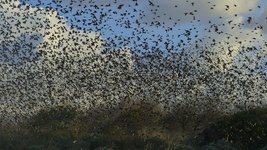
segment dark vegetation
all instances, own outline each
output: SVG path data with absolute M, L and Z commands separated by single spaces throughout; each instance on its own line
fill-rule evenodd
M 28 120 L 17 124 L 2 124 L 0 132 L 0 149 L 54 149 L 133 149 L 176 149 L 180 150 L 201 149 L 233 149 L 252 150 L 263 149 L 267 144 L 267 108 L 261 108 L 239 112 L 233 115 L 223 116 L 215 112 L 205 112 L 201 114 L 197 113 L 191 108 L 186 110 L 178 107 L 173 111 L 164 113 L 154 108 L 155 106 L 149 102 L 141 105 L 129 107 L 120 111 L 102 112 L 97 112 L 93 110 L 89 112 L 82 112 L 71 106 L 58 106 L 53 108 L 41 110 L 39 113 Z
M 210 126 L 201 133 L 200 137 L 202 138 L 200 145 L 205 145 L 211 142 L 214 142 L 222 140 L 226 141 L 236 146 L 236 148 L 244 150 L 261 149 L 267 148 L 267 109 L 265 108 L 259 108 L 257 109 L 256 109 L 245 111 L 240 112 L 230 116 L 226 116 Z

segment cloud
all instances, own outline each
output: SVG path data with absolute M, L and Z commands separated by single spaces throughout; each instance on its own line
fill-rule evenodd
M 253 22 L 252 22 L 254 25 L 255 27 L 255 23 L 258 23 L 259 26 L 260 24 L 263 28 L 263 34 L 266 34 L 267 32 L 267 27 L 266 29 L 267 23 L 266 24 L 267 18 L 267 9 L 266 4 L 262 6 L 261 7 L 262 12 L 259 12 L 258 15 L 257 15 L 253 17 L 252 18 Z M 248 27 L 248 28 L 250 27 L 251 29 L 251 26 L 247 25 Z M 264 6 L 266 7 L 263 7 Z
M 40 7 L 34 7 L 30 5 L 20 5 L 19 0 L 14 0 L 11 2 L 2 3 L 0 8 L 1 20 L 0 24 L 1 38 L 0 40 L 1 52 L 0 62 L 9 64 L 21 62 L 25 62 L 22 60 L 29 60 L 26 62 L 32 62 L 34 57 L 38 57 L 38 64 L 43 65 L 42 62 L 49 62 L 52 68 L 57 68 L 60 62 L 65 60 L 72 64 L 78 64 L 74 62 L 77 62 L 97 56 L 105 57 L 106 56 L 101 54 L 108 48 L 104 46 L 107 42 L 97 32 L 80 30 L 70 27 L 67 23 L 65 18 L 59 15 L 57 11 Z M 122 53 L 117 55 L 123 55 L 128 58 L 130 57 L 131 53 L 129 48 L 120 48 L 116 50 Z M 103 63 L 101 62 L 95 62 L 86 66 L 88 68 L 95 69 L 93 63 Z M 128 64 L 132 64 L 131 59 L 126 59 Z M 27 47 L 24 50 L 23 47 Z
M 144 17 L 145 15 L 144 20 L 151 21 L 155 18 L 155 20 L 159 21 L 159 20 L 166 23 L 171 22 L 176 22 L 181 23 L 185 22 L 192 21 L 194 16 L 195 17 L 197 21 L 198 19 L 202 20 L 204 19 L 205 20 L 214 17 L 231 17 L 235 15 L 233 14 L 243 15 L 241 14 L 249 11 L 249 9 L 254 9 L 257 5 L 258 1 L 257 0 L 253 1 L 239 0 L 227 0 L 223 1 L 217 0 L 212 1 L 208 0 L 201 0 L 203 1 L 194 0 L 188 1 L 184 0 L 180 1 L 174 0 L 167 0 L 163 1 L 157 0 L 153 0 L 153 5 L 149 5 L 149 3 L 147 3 L 143 6 L 143 10 L 145 10 Z M 173 19 L 169 20 L 170 16 Z
M 36 51 L 41 53 L 45 58 L 50 59 L 55 59 L 55 55 L 58 57 L 64 53 L 68 53 L 68 55 L 82 59 L 84 57 L 94 54 L 99 54 L 101 50 L 101 46 L 104 42 L 98 33 L 92 32 L 85 32 L 73 29 L 69 27 L 63 17 L 59 16 L 56 11 L 52 11 L 48 10 L 38 7 L 34 7 L 34 8 L 29 5 L 23 5 L 19 6 L 19 2 L 15 1 L 17 3 L 9 4 L 3 4 L 0 12 L 2 12 L 1 19 L 2 20 L 0 26 L 2 34 L 1 43 L 2 41 L 2 48 L 8 40 L 13 41 L 20 41 L 22 37 L 27 36 L 23 39 L 25 43 L 32 43 L 37 50 Z M 3 48 L 2 51 L 13 51 L 14 49 L 5 50 Z M 34 36 L 38 38 L 35 43 Z M 83 53 L 80 56 L 79 53 Z M 12 48 L 12 44 L 10 44 Z
M 92 101 L 97 101 L 99 104 L 105 100 L 105 94 L 115 93 L 117 99 L 122 99 L 120 94 L 127 85 L 119 82 L 115 79 L 120 78 L 121 73 L 114 64 L 120 64 L 126 70 L 131 70 L 132 61 L 130 49 L 126 48 L 114 49 L 111 54 L 104 52 L 106 51 L 105 42 L 98 33 L 90 31 L 84 31 L 72 28 L 67 24 L 65 19 L 56 12 L 56 11 L 39 7 L 33 7 L 30 5 L 22 5 L 18 1 L 0 3 L 0 37 L 0 61 L 1 91 L 0 89 L 1 97 L 0 112 L 8 110 L 13 112 L 4 114 L 7 120 L 11 120 L 17 115 L 29 115 L 36 112 L 44 107 L 49 107 L 55 105 L 61 105 L 65 103 L 70 103 L 74 105 L 79 105 L 83 108 L 88 108 L 92 106 Z M 110 92 L 103 93 L 103 88 L 113 85 L 114 80 L 121 86 L 113 90 L 109 89 Z M 103 73 L 107 73 L 115 74 L 119 77 L 109 76 L 103 76 Z M 101 96 L 95 94 L 99 92 Z M 106 82 L 111 82 L 110 85 Z
M 22 5 L 17 1 L 1 4 L 0 11 L 1 18 L 0 25 L 0 37 L 1 47 L 18 43 L 22 46 L 32 42 L 34 49 L 27 48 L 12 56 L 13 47 L 0 49 L 1 51 L 9 50 L 1 55 L 1 74 L 3 82 L 1 100 L 6 101 L 5 107 L 11 106 L 21 108 L 34 104 L 37 109 L 17 110 L 21 113 L 38 111 L 41 107 L 61 104 L 67 102 L 89 109 L 94 101 L 100 106 L 111 99 L 115 101 L 122 100 L 128 96 L 128 90 L 134 93 L 140 87 L 145 92 L 135 96 L 143 100 L 149 95 L 153 95 L 154 91 L 161 93 L 162 100 L 176 99 L 175 94 L 183 93 L 182 97 L 193 98 L 197 86 L 204 96 L 209 91 L 219 95 L 220 100 L 240 100 L 239 96 L 246 100 L 249 95 L 242 95 L 248 86 L 244 88 L 239 85 L 238 81 L 256 81 L 261 85 L 253 85 L 254 90 L 249 90 L 249 94 L 257 93 L 251 98 L 258 100 L 260 96 L 265 96 L 262 76 L 253 74 L 253 79 L 248 74 L 251 70 L 259 68 L 263 71 L 266 60 L 266 50 L 262 49 L 258 51 L 245 49 L 255 46 L 262 46 L 265 40 L 261 35 L 261 29 L 256 29 L 244 26 L 249 9 L 256 8 L 257 1 L 233 0 L 221 1 L 217 0 L 210 3 L 206 0 L 200 1 L 195 0 L 193 6 L 191 2 L 170 0 L 164 1 L 154 0 L 150 6 L 148 1 L 138 1 L 138 7 L 131 1 L 118 1 L 115 5 L 113 1 L 81 1 L 73 2 L 72 7 L 76 10 L 70 13 L 75 13 L 86 5 L 111 5 L 110 10 L 122 12 L 129 10 L 129 14 L 135 7 L 140 15 L 134 16 L 134 19 L 140 19 L 140 22 L 147 23 L 154 20 L 166 23 L 165 26 L 157 27 L 144 24 L 135 33 L 139 32 L 144 35 L 139 35 L 142 45 L 133 47 L 139 49 L 150 42 L 143 40 L 150 38 L 154 41 L 171 42 L 178 44 L 180 40 L 186 40 L 185 36 L 176 41 L 177 34 L 181 34 L 179 22 L 183 25 L 183 29 L 192 29 L 192 32 L 199 31 L 191 36 L 198 34 L 198 37 L 188 40 L 187 44 L 181 48 L 173 47 L 178 51 L 189 49 L 185 64 L 196 68 L 193 76 L 197 79 L 201 78 L 201 73 L 210 74 L 213 80 L 208 81 L 208 85 L 191 83 L 190 77 L 186 77 L 173 82 L 173 84 L 167 84 L 160 76 L 157 82 L 151 78 L 140 79 L 140 84 L 136 87 L 124 72 L 116 69 L 116 64 L 120 63 L 128 66 L 127 71 L 131 72 L 133 63 L 130 49 L 122 48 L 116 49 L 110 46 L 111 51 L 107 52 L 106 42 L 99 33 L 72 28 L 70 23 L 59 12 L 38 6 Z M 242 72 L 228 80 L 227 76 L 217 76 L 213 73 L 225 74 L 235 72 Z M 125 18 L 119 14 L 115 15 L 111 12 L 108 16 L 118 22 L 116 17 Z M 173 31 L 166 31 L 171 25 L 172 21 L 178 22 Z M 189 94 L 184 88 L 191 85 L 196 87 L 190 90 L 193 94 Z M 198 24 L 191 23 L 193 16 L 201 20 Z M 159 39 L 151 37 L 150 33 L 160 35 Z M 233 90 L 226 84 L 230 82 L 235 86 Z M 118 10 L 118 5 L 124 3 L 123 9 Z M 179 87 L 177 91 L 173 90 L 174 83 Z M 68 6 L 72 1 L 61 1 Z M 22 61 L 24 57 L 30 58 L 27 62 Z M 201 55 L 203 51 L 213 55 Z M 229 5 L 229 10 L 225 11 L 225 5 Z M 8 60 L 3 54 L 9 54 Z M 76 24 L 76 18 L 71 19 Z M 217 26 L 219 32 L 214 32 Z M 157 45 L 155 48 L 165 48 Z M 33 59 L 36 54 L 39 59 Z M 195 44 L 202 48 L 195 48 Z M 166 75 L 167 82 L 170 78 Z M 258 94 L 255 89 L 260 89 Z M 130 10 L 128 3 L 132 5 Z M 167 86 L 169 90 L 163 89 Z M 99 10 L 90 6 L 94 10 Z M 230 56 L 228 51 L 232 51 Z M 17 65 L 19 61 L 22 65 Z M 148 34 L 142 32 L 151 32 Z M 148 84 L 144 85 L 146 80 Z M 238 14 L 235 18 L 234 14 Z M 116 28 L 121 32 L 120 28 Z M 119 40 L 115 38 L 111 40 Z
M 15 39 L 9 40 L 3 40 L 0 45 L 1 46 L 0 51 L 0 63 L 7 63 L 14 64 L 23 63 L 29 61 L 35 61 L 40 59 L 40 58 L 37 53 L 38 50 L 37 49 L 38 46 L 42 41 L 43 36 L 37 33 L 35 34 L 30 35 L 28 34 L 22 34 L 14 40 Z
M 238 56 L 241 47 L 263 46 L 265 42 L 265 37 L 261 35 L 264 30 L 264 19 L 266 16 L 264 11 L 257 21 L 254 17 L 258 19 L 257 14 L 261 14 L 263 8 L 258 8 L 259 4 L 261 7 L 261 2 L 257 0 L 256 1 L 236 0 L 224 0 L 226 1 L 216 0 L 212 1 L 206 0 L 199 1 L 195 0 L 188 1 L 166 0 L 167 1 L 154 0 L 151 6 L 148 2 L 143 7 L 144 11 L 144 16 L 142 21 L 150 23 L 148 22 L 158 21 L 165 24 L 165 26 L 174 28 L 173 30 L 178 28 L 183 30 L 182 26 L 187 26 L 188 30 L 190 29 L 191 33 L 190 39 L 187 41 L 189 46 L 191 45 L 194 49 L 195 42 L 198 41 L 199 46 L 215 49 L 221 49 L 223 45 L 226 50 L 218 55 L 231 63 L 237 54 Z M 227 56 L 227 48 L 234 49 L 231 57 Z M 248 16 L 252 16 L 253 20 L 251 24 L 247 23 Z M 192 33 L 198 30 L 197 38 L 194 38 Z M 263 26 L 263 29 L 259 28 L 259 25 Z M 216 46 L 212 44 L 216 42 Z M 173 26 L 174 22 L 177 25 Z M 200 19 L 200 22 L 196 21 Z M 219 31 L 215 31 L 216 28 Z M 181 39 L 185 40 L 187 39 L 183 38 Z M 199 41 L 200 38 L 202 42 Z

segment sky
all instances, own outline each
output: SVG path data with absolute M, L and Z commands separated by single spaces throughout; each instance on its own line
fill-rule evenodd
M 100 55 L 107 49 L 120 51 L 128 56 L 134 53 L 142 55 L 144 53 L 161 51 L 166 56 L 183 52 L 188 53 L 186 65 L 200 64 L 196 70 L 200 72 L 205 71 L 209 72 L 213 64 L 208 64 L 202 54 L 204 48 L 207 55 L 219 70 L 223 72 L 225 68 L 222 64 L 215 62 L 223 62 L 227 64 L 228 71 L 234 69 L 244 74 L 255 72 L 267 72 L 267 28 L 267 1 L 263 0 L 161 0 L 47 0 L 0 0 L 0 64 L 8 64 L 10 68 L 0 65 L 0 74 L 3 85 L 7 85 L 12 81 L 21 82 L 12 75 L 20 76 L 21 71 L 16 72 L 16 65 L 21 64 L 24 71 L 40 72 L 47 66 L 46 62 L 52 62 L 48 68 L 56 72 L 59 63 L 63 60 L 69 61 L 71 65 L 86 59 L 95 54 Z M 75 88 L 66 83 L 69 78 L 64 79 L 61 74 L 55 73 L 55 86 L 65 93 L 65 98 L 74 93 Z M 256 75 L 249 79 L 255 79 L 256 87 L 251 88 L 249 94 L 254 95 L 251 99 L 264 95 L 263 100 L 267 99 L 263 92 L 266 82 Z M 47 77 L 43 75 L 39 81 L 45 83 L 40 87 L 33 85 L 35 92 L 41 92 L 37 95 L 29 90 L 27 94 L 20 94 L 26 96 L 38 97 L 40 95 L 46 95 L 47 85 Z M 244 96 L 241 85 L 234 83 L 235 91 L 221 99 L 227 100 L 233 97 L 238 100 L 249 98 L 247 97 L 236 98 L 233 96 Z M 72 65 L 74 72 L 80 67 L 95 69 L 94 65 L 85 62 L 85 66 Z M 12 102 L 20 101 L 20 97 L 4 91 L 4 95 L 8 95 Z M 229 84 L 221 84 L 218 89 L 229 89 Z M 70 87 L 61 90 L 62 86 L 66 84 Z M 31 63 L 39 63 L 40 65 L 31 65 Z M 4 71 L 12 70 L 8 74 Z M 131 65 L 132 60 L 127 59 Z M 226 78 L 224 81 L 231 82 Z M 32 68 L 33 66 L 41 68 Z M 200 85 L 206 88 L 211 88 Z
M 11 0 L 11 3 L 7 3 L 2 16 L 4 20 L 13 15 L 15 20 L 23 20 L 27 16 L 26 26 L 31 27 L 27 29 L 23 27 L 16 27 L 15 21 L 3 21 L 0 27 L 6 31 L 6 24 L 13 25 L 8 34 L 17 34 L 11 42 L 16 44 L 8 44 L 7 40 L 3 41 L 2 48 L 14 49 L 13 45 L 17 45 L 24 50 L 16 53 L 8 51 L 1 51 L 2 55 L 0 61 L 4 63 L 22 63 L 26 57 L 28 61 L 41 59 L 36 53 L 44 48 L 47 44 L 55 51 L 50 56 L 60 52 L 65 44 L 58 46 L 59 42 L 70 34 L 62 32 L 58 38 L 50 38 L 54 34 L 60 34 L 56 32 L 59 27 L 74 33 L 78 35 L 71 34 L 84 41 L 88 35 L 92 41 L 94 38 L 101 39 L 97 46 L 101 47 L 102 43 L 106 43 L 113 49 L 130 49 L 130 51 L 138 54 L 143 52 L 156 51 L 160 50 L 166 55 L 179 52 L 189 48 L 197 51 L 196 47 L 210 47 L 221 50 L 222 46 L 226 49 L 233 49 L 232 57 L 225 56 L 226 52 L 218 53 L 220 58 L 233 63 L 239 63 L 244 55 L 240 55 L 240 47 L 260 47 L 260 59 L 256 60 L 256 65 L 261 64 L 261 71 L 266 70 L 267 53 L 265 49 L 266 41 L 267 2 L 263 0 L 254 0 L 250 1 L 242 0 L 227 0 L 223 1 L 217 0 L 204 0 L 200 1 L 194 0 L 166 0 L 162 1 L 158 0 L 113 0 L 109 1 L 105 0 L 48 0 L 44 1 L 36 0 Z M 16 5 L 21 4 L 23 9 L 10 9 L 12 1 Z M 88 51 L 88 46 L 78 43 L 82 51 Z M 24 17 L 18 15 L 14 16 L 15 11 L 25 13 Z M 96 51 L 101 52 L 99 48 L 92 48 Z M 248 52 L 245 55 L 250 55 L 255 52 Z M 12 59 L 5 59 L 8 54 Z M 73 44 L 66 46 L 75 45 L 75 41 L 71 40 Z M 45 23 L 45 19 L 51 20 Z M 77 56 L 82 59 L 83 55 Z M 27 42 L 32 44 L 22 44 Z M 217 46 L 212 44 L 217 42 Z M 18 56 L 24 56 L 20 59 Z
M 215 23 L 226 22 L 232 20 L 239 22 L 246 22 L 246 17 L 252 16 L 254 20 L 264 25 L 266 2 L 257 0 L 250 1 L 240 0 L 227 0 L 223 1 L 215 0 L 211 2 L 207 0 L 198 1 L 194 0 L 189 1 L 183 0 L 167 0 L 163 1 L 157 0 L 153 0 L 153 6 L 149 5 L 149 1 L 131 0 L 119 0 L 117 1 L 113 0 L 109 1 L 105 0 L 87 0 L 81 1 L 77 0 L 72 1 L 68 0 L 63 1 L 57 0 L 50 0 L 40 3 L 36 0 L 22 0 L 20 1 L 33 6 L 44 7 L 51 7 L 67 20 L 68 24 L 73 27 L 82 28 L 86 30 L 92 30 L 101 33 L 103 37 L 107 38 L 116 35 L 118 36 L 129 37 L 129 33 L 134 32 L 138 33 L 137 27 L 144 28 L 146 32 L 142 33 L 146 38 L 153 34 L 160 34 L 164 37 L 169 37 L 174 41 L 177 35 L 184 33 L 184 29 L 188 29 L 193 25 L 199 27 L 195 30 L 200 30 L 206 26 L 209 20 Z M 151 22 L 160 22 L 162 26 L 151 25 Z M 131 25 L 127 27 L 125 22 L 129 21 Z M 174 29 L 170 31 L 165 31 L 170 27 Z M 136 20 L 140 21 L 140 26 L 137 25 Z M 226 11 L 226 5 L 229 5 L 229 10 Z M 84 19 L 84 21 L 79 22 L 76 20 L 81 20 Z M 190 15 L 191 11 L 195 15 Z M 234 17 L 234 13 L 239 16 Z M 223 17 L 218 21 L 218 17 Z M 195 16 L 195 21 L 193 20 L 193 16 Z M 200 20 L 199 24 L 196 20 Z M 190 14 L 185 16 L 185 13 Z M 262 7 L 260 9 L 256 6 Z M 103 14 L 102 18 L 99 17 Z M 94 20 L 96 20 L 94 25 Z
M 134 53 L 161 50 L 166 54 L 179 52 L 184 48 L 194 47 L 197 42 L 200 47 L 210 46 L 215 38 L 216 43 L 231 43 L 226 46 L 236 50 L 234 53 L 236 58 L 230 58 L 227 56 L 219 56 L 227 61 L 239 60 L 239 50 L 241 46 L 240 41 L 242 41 L 242 46 L 247 47 L 262 47 L 265 43 L 267 28 L 266 30 L 267 2 L 263 0 L 253 0 L 249 1 L 245 0 L 188 0 L 121 0 L 85 0 L 81 1 L 77 0 L 48 0 L 44 1 L 32 0 L 21 0 L 20 2 L 25 5 L 29 5 L 42 8 L 55 10 L 59 16 L 63 17 L 67 24 L 70 28 L 79 30 L 92 31 L 98 34 L 113 48 L 130 48 Z M 261 65 L 266 63 L 266 57 L 262 57 L 259 61 Z M 218 33 L 213 32 L 216 25 L 218 29 Z M 262 56 L 266 55 L 266 51 L 262 50 Z M 252 18 L 250 23 L 247 22 L 250 16 Z M 242 24 L 239 28 L 237 24 Z M 257 28 L 261 26 L 264 28 Z

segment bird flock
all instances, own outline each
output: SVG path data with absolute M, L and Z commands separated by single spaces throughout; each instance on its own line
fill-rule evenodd
M 265 38 L 265 27 L 261 20 L 253 14 L 258 11 L 262 12 L 261 18 L 267 18 L 264 8 L 260 3 L 248 2 L 249 7 L 240 2 L 226 0 L 225 2 L 204 0 L 200 2 L 195 0 L 183 0 L 179 3 L 172 0 L 163 1 L 155 0 L 126 0 L 99 1 L 89 0 L 56 0 L 44 2 L 38 1 L 33 4 L 26 0 L 1 0 L 0 9 L 0 120 L 13 122 L 30 117 L 42 109 L 63 105 L 70 105 L 86 112 L 96 108 L 102 111 L 117 110 L 118 106 L 129 107 L 133 105 L 140 105 L 144 102 L 154 102 L 156 109 L 163 111 L 171 111 L 180 107 L 188 108 L 193 106 L 201 112 L 210 109 L 215 109 L 226 113 L 267 105 L 267 42 Z

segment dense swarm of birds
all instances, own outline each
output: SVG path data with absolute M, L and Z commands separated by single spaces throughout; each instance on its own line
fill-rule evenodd
M 40 1 L 34 6 L 16 0 L 1 0 L 0 9 L 0 116 L 2 121 L 16 121 L 33 115 L 41 109 L 61 105 L 72 105 L 82 110 L 97 108 L 102 111 L 108 111 L 122 106 L 126 107 L 140 104 L 145 101 L 152 101 L 158 109 L 165 111 L 171 111 L 177 107 L 184 107 L 195 106 L 200 112 L 211 108 L 226 112 L 264 106 L 267 101 L 266 71 L 267 63 L 267 44 L 262 35 L 263 26 L 252 16 L 245 16 L 240 22 L 240 14 L 235 14 L 229 18 L 221 16 L 205 17 L 211 20 L 201 18 L 202 13 L 211 14 L 216 7 L 222 7 L 211 1 L 203 1 L 210 9 L 203 12 L 197 9 L 200 4 L 195 0 L 187 0 L 179 5 L 172 5 L 180 18 L 165 13 L 163 1 L 153 0 L 142 1 L 138 0 L 132 0 L 122 1 L 118 0 L 106 1 L 81 0 L 73 1 L 54 0 L 50 3 L 46 4 Z M 223 6 L 222 14 L 241 7 L 236 4 Z M 263 9 L 259 6 L 255 8 L 248 8 L 247 12 L 252 12 L 256 9 Z M 204 29 L 197 26 L 205 23 Z M 186 8 L 186 12 L 179 11 L 184 7 Z M 187 21 L 186 27 L 179 29 Z M 127 32 L 127 36 L 122 36 L 123 32 Z

